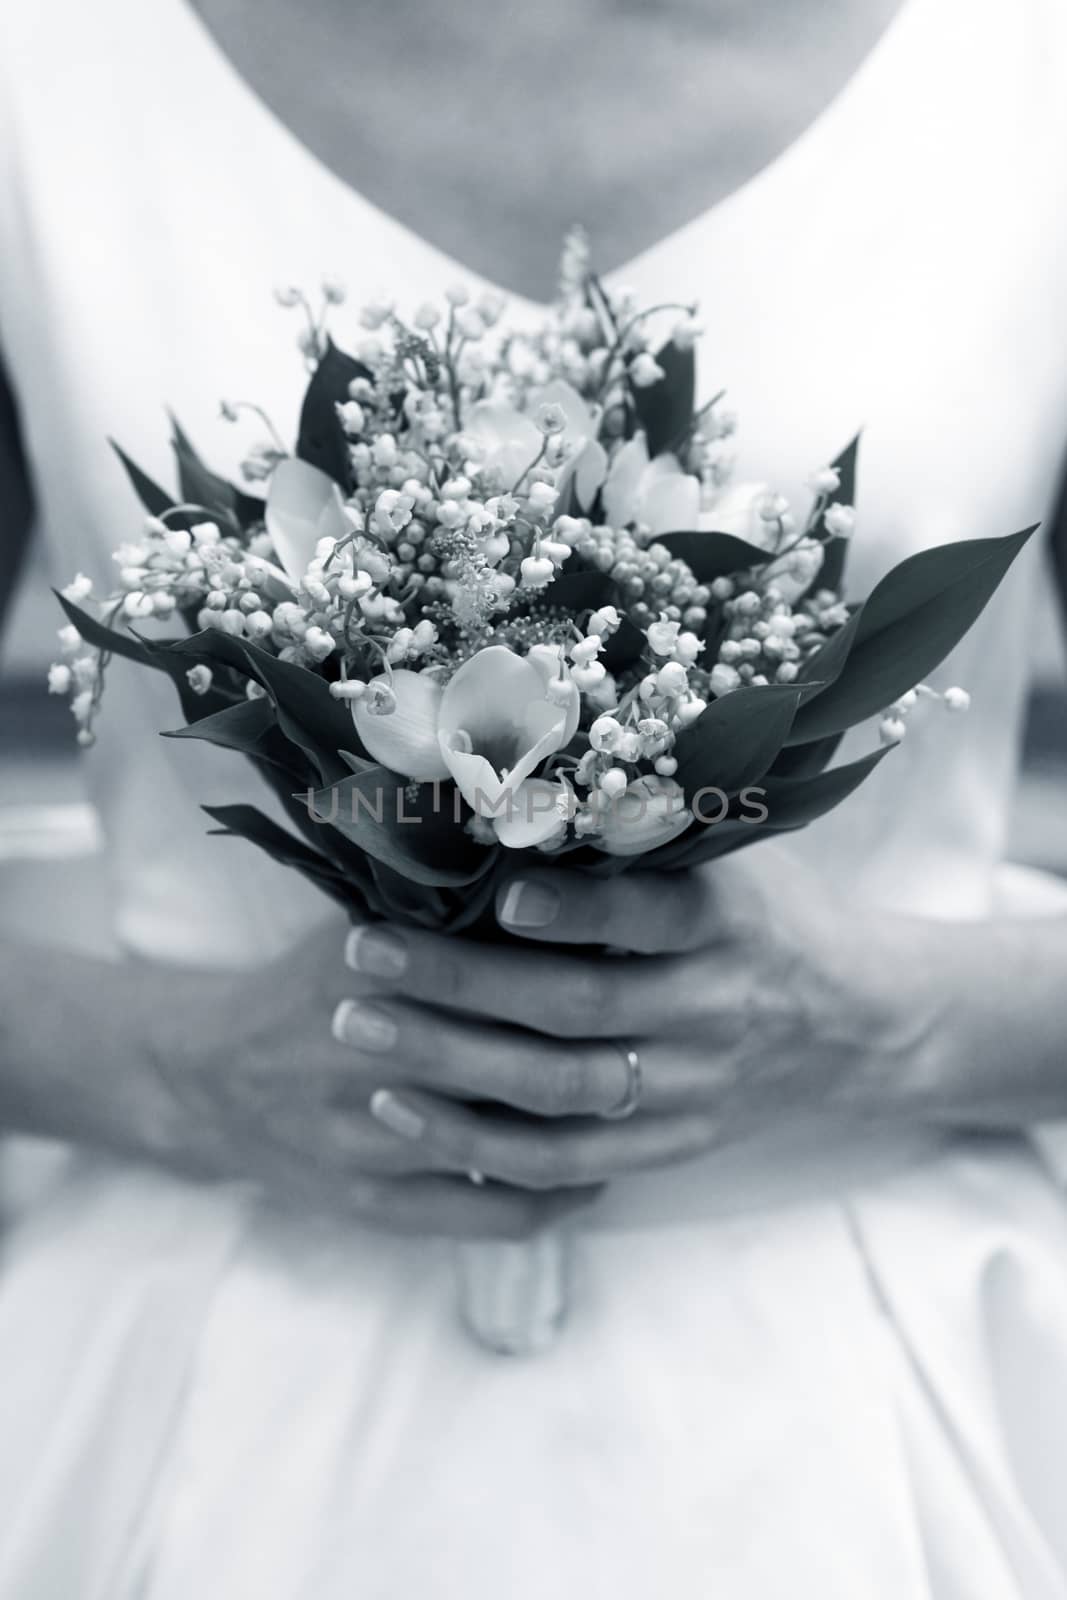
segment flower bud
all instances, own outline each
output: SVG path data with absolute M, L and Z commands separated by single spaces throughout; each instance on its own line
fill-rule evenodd
M 712 669 L 709 680 L 711 691 L 717 698 L 736 690 L 740 685 L 741 679 L 736 668 L 720 661 Z

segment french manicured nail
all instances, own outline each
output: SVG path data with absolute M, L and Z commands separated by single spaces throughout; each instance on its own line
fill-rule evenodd
M 332 1021 L 332 1032 L 335 1039 L 340 1043 L 372 1051 L 386 1051 L 395 1044 L 398 1029 L 391 1019 L 378 1009 L 351 998 L 345 998 L 337 1005 Z
M 362 974 L 395 980 L 404 974 L 409 959 L 402 939 L 387 931 L 370 925 L 361 925 L 352 929 L 345 941 L 345 962 L 350 967 Z
M 388 1090 L 379 1088 L 371 1097 L 370 1110 L 377 1120 L 393 1132 L 407 1139 L 419 1139 L 426 1126 L 425 1120 L 415 1109 Z
M 533 880 L 515 880 L 507 888 L 500 903 L 499 918 L 503 924 L 517 928 L 540 928 L 550 925 L 558 915 L 561 902 L 559 893 L 552 886 Z

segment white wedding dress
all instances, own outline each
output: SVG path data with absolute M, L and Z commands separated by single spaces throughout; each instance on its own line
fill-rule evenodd
M 551 1354 L 522 1362 L 490 1357 L 457 1330 L 449 1246 L 263 1217 L 243 1191 L 190 1187 L 154 1172 L 70 1151 L 8 1206 L 0 1236 L 0 1600 L 595 1600 L 704 1600 L 1063 1600 L 1067 1595 L 1067 1200 L 1056 1171 L 1057 1130 L 981 1141 L 819 1126 L 616 1187 L 584 1223 L 572 1317 Z M 1067 424 L 1067 9 L 1062 0 L 909 0 L 831 108 L 756 179 L 616 274 L 645 298 L 700 298 L 705 390 L 727 385 L 742 418 L 740 475 L 771 476 L 789 493 L 865 425 L 855 589 L 924 544 L 1011 531 L 1047 513 Z M 272 285 L 343 275 L 354 303 L 383 283 L 407 305 L 438 292 L 462 270 L 339 182 L 255 98 L 182 0 L 0 0 L 0 338 L 19 397 L 55 574 L 108 575 L 110 550 L 137 531 L 139 515 L 106 436 L 168 482 L 167 405 L 211 460 L 234 467 L 247 436 L 218 419 L 218 395 L 259 399 L 289 428 L 302 382 L 292 319 L 272 304 Z M 1042 569 L 1034 548 L 940 678 L 972 690 L 970 718 L 924 717 L 861 793 L 796 846 L 863 901 L 946 919 L 1064 910 L 1052 888 L 999 865 L 1025 689 L 1030 601 Z M 232 757 L 155 738 L 180 720 L 169 692 L 116 662 L 100 746 L 90 759 L 112 845 L 113 899 L 101 940 L 177 962 L 251 964 L 275 953 L 328 913 L 311 890 L 240 843 L 206 838 L 198 802 L 256 796 L 256 778 Z

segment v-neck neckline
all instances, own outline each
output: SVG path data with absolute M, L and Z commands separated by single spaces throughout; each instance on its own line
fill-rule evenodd
M 233 97 L 341 194 L 389 230 L 436 261 L 449 276 L 503 294 L 511 305 L 535 314 L 543 312 L 548 304 L 500 283 L 464 263 L 369 198 L 322 157 L 275 110 L 244 75 L 191 0 L 167 0 L 188 37 L 191 50 L 198 50 Z M 877 73 L 918 10 L 933 0 L 903 0 L 862 60 L 832 96 L 795 137 L 753 173 L 698 214 L 674 228 L 623 263 L 602 274 L 606 281 L 623 282 L 639 264 L 668 251 L 675 242 L 746 202 L 803 153 L 810 150 L 846 112 L 873 73 Z

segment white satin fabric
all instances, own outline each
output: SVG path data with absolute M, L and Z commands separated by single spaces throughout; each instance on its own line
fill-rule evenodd
M 1055 1172 L 1057 1129 L 1027 1140 L 852 1134 L 821 1125 L 617 1188 L 584 1225 L 573 1317 L 548 1357 L 510 1364 L 488 1357 L 457 1331 L 448 1248 L 262 1217 L 243 1194 L 201 1189 L 69 1151 L 21 1188 L 12 1146 L 0 1274 L 0 1600 L 350 1600 L 642 1597 L 858 1600 L 1063 1600 L 1067 1591 L 1067 1209 Z M 1047 510 L 1067 417 L 1067 14 L 1061 0 L 906 0 L 898 19 L 829 111 L 758 178 L 616 275 L 642 294 L 702 300 L 704 388 L 727 384 L 742 415 L 742 475 L 774 478 L 788 493 L 865 423 L 860 519 L 851 571 L 860 590 L 905 553 L 943 539 L 1009 532 Z M 355 302 L 382 283 L 408 304 L 440 291 L 459 269 L 336 180 L 255 100 L 181 0 L 0 0 L 0 336 L 19 397 L 57 577 L 81 567 L 99 577 L 139 517 L 105 441 L 110 433 L 159 478 L 167 478 L 166 404 L 213 461 L 235 464 L 242 442 L 216 414 L 216 395 L 256 398 L 291 425 L 301 370 L 270 285 L 343 273 Z M 951 919 L 1063 911 L 1063 895 L 999 868 L 1019 732 L 1035 549 L 939 678 L 972 689 L 969 719 L 922 718 L 861 794 L 797 845 L 864 902 Z M 114 868 L 106 941 L 174 961 L 249 964 L 285 947 L 326 914 L 311 890 L 239 844 L 204 839 L 198 802 L 259 796 L 253 775 L 219 753 L 154 739 L 178 718 L 168 694 L 116 664 L 95 770 Z

